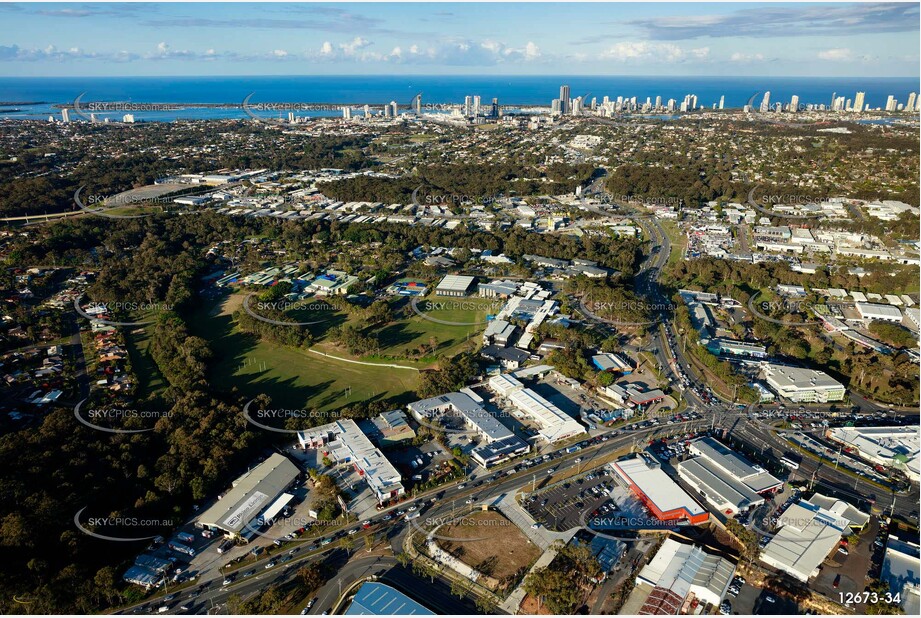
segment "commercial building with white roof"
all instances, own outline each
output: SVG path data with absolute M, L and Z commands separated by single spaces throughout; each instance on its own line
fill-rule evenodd
M 794 402 L 818 402 L 823 403 L 843 400 L 845 395 L 845 386 L 822 371 L 766 363 L 762 365 L 763 378 L 770 387 L 780 396 Z
M 881 580 L 889 583 L 891 594 L 900 596 L 900 607 L 906 615 L 918 615 L 921 608 L 921 575 L 921 556 L 918 543 L 904 541 L 891 534 L 888 539 L 880 576 Z
M 900 309 L 894 306 L 876 303 L 870 303 L 856 302 L 855 307 L 861 319 L 866 322 L 875 321 L 882 321 L 896 323 L 902 322 L 902 313 Z
M 552 443 L 585 433 L 585 428 L 573 418 L 549 401 L 532 390 L 524 387 L 522 383 L 515 378 L 507 374 L 500 374 L 489 379 L 489 386 L 494 392 L 507 399 L 523 414 L 539 425 L 538 435 L 545 440 Z
M 446 275 L 438 285 L 435 290 L 435 295 L 457 297 L 466 296 L 470 294 L 476 280 L 475 277 L 470 276 L 450 275 Z
M 615 474 L 617 479 L 632 490 L 656 518 L 663 521 L 685 520 L 692 524 L 705 523 L 709 518 L 708 512 L 662 470 L 659 464 L 648 457 L 640 455 L 631 458 L 619 460 L 608 464 Z
M 276 453 L 234 481 L 231 489 L 212 506 L 199 516 L 198 523 L 206 527 L 220 529 L 232 536 L 247 539 L 252 537 L 258 529 L 258 525 L 251 523 L 273 506 L 300 475 L 300 469 L 286 457 Z
M 805 500 L 801 500 L 790 506 L 779 518 L 778 524 L 780 529 L 760 553 L 761 561 L 784 572 L 801 581 L 806 582 L 819 573 L 819 567 L 830 554 L 839 546 L 842 536 L 849 532 L 849 521 Z
M 471 456 L 479 465 L 486 467 L 500 463 L 518 455 L 526 453 L 530 450 L 529 445 L 515 434 L 468 394 L 461 392 L 454 392 L 411 403 L 406 406 L 416 419 L 422 422 L 441 414 L 451 413 L 456 414 L 463 418 L 467 426 L 472 428 L 484 439 L 485 443 L 477 446 L 471 452 Z
M 689 446 L 689 453 L 696 456 L 679 463 L 675 467 L 680 478 L 702 495 L 708 503 L 725 515 L 732 516 L 742 511 L 761 504 L 766 500 L 762 494 L 778 489 L 783 483 L 759 467 L 753 465 L 745 459 L 714 439 L 708 437 L 692 441 Z
M 708 468 L 714 468 L 724 475 L 737 479 L 750 490 L 759 494 L 780 489 L 782 481 L 773 476 L 759 466 L 755 465 L 722 443 L 710 437 L 705 437 L 692 441 L 689 445 L 689 453 L 696 456 L 706 462 Z
M 380 503 L 405 493 L 400 474 L 379 449 L 375 447 L 369 439 L 352 419 L 342 419 L 334 422 L 297 433 L 301 448 L 308 449 L 323 449 L 326 455 L 337 465 L 351 465 L 360 473 Z
M 848 522 L 848 524 L 854 531 L 858 532 L 864 528 L 870 520 L 870 515 L 861 511 L 852 505 L 842 500 L 816 493 L 808 499 L 811 503 L 823 509 Z
M 735 565 L 727 559 L 718 555 L 709 553 L 699 546 L 683 544 L 672 538 L 666 538 L 652 560 L 640 570 L 636 578 L 639 594 L 645 596 L 636 614 L 680 615 L 693 613 L 689 609 L 695 605 L 718 605 L 727 592 L 735 572 Z

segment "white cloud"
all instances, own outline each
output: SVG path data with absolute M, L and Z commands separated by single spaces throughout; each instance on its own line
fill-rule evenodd
M 704 59 L 708 57 L 710 51 L 709 47 L 694 48 L 689 50 L 672 43 L 666 43 L 643 41 L 632 42 L 628 41 L 623 41 L 617 43 L 601 53 L 601 60 L 612 60 L 621 62 L 644 61 L 675 63 L 685 61 L 689 59 Z
M 709 57 L 710 49 L 709 47 L 703 47 L 701 48 L 697 48 L 690 50 L 691 55 L 699 59 L 703 59 Z
M 361 50 L 369 46 L 371 42 L 359 36 L 348 43 L 340 44 L 339 47 L 345 55 L 351 56 L 354 55 Z
M 541 52 L 539 47 L 533 42 L 529 41 L 525 47 L 524 54 L 527 59 L 535 59 L 541 57 Z
M 273 56 L 274 56 L 278 58 L 284 58 L 288 56 L 289 55 L 287 51 L 281 49 L 277 49 L 272 52 Z
M 730 55 L 729 61 L 734 62 L 741 62 L 745 63 L 749 62 L 764 61 L 764 55 L 760 53 L 749 54 L 740 52 L 736 52 Z
M 834 48 L 818 52 L 818 58 L 822 60 L 833 61 L 846 61 L 852 59 L 852 54 L 850 49 L 846 48 Z
M 374 51 L 372 42 L 361 37 L 357 37 L 350 42 L 337 44 L 324 42 L 318 54 L 312 54 L 316 58 L 340 62 L 383 62 L 423 64 L 439 64 L 461 66 L 491 66 L 503 63 L 513 63 L 537 61 L 543 58 L 540 47 L 531 40 L 520 47 L 515 47 L 498 40 L 488 39 L 479 41 L 467 39 L 457 39 L 439 42 L 430 45 L 408 44 L 400 44 L 392 46 L 389 52 Z

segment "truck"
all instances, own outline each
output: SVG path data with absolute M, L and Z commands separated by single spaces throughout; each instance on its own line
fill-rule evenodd
M 567 448 L 565 451 L 567 454 L 576 452 L 580 450 L 581 450 L 581 446 L 575 445 Z
M 191 556 L 195 556 L 195 551 L 191 548 L 183 544 L 173 541 L 171 541 L 168 546 L 171 550 Z
M 189 544 L 195 542 L 195 538 L 192 534 L 181 532 L 176 535 L 178 540 L 185 544 Z
M 222 554 L 231 549 L 234 545 L 233 541 L 228 539 L 221 543 L 217 548 L 218 554 Z

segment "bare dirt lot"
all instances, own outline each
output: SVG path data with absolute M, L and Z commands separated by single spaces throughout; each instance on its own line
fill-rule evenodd
M 484 511 L 471 514 L 439 529 L 438 536 L 445 537 L 438 541 L 440 546 L 462 561 L 500 583 L 507 578 L 515 576 L 521 569 L 527 569 L 542 553 L 514 524 L 496 511 Z

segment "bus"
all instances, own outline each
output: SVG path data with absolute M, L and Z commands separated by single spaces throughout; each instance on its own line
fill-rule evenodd
M 780 463 L 786 467 L 796 471 L 799 467 L 799 463 L 785 456 L 780 458 Z

